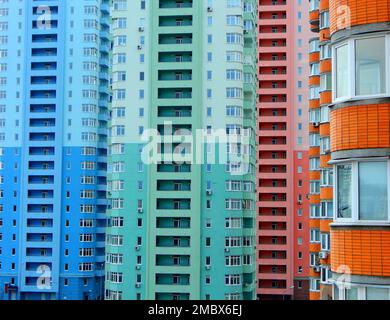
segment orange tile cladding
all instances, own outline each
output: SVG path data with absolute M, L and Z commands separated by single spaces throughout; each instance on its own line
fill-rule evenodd
M 310 12 L 309 21 L 311 22 L 318 21 L 319 19 L 319 11 L 317 10 L 313 11 Z
M 379 276 L 390 276 L 390 230 L 340 230 L 332 229 L 331 232 L 332 254 L 332 260 L 331 264 L 333 272 L 337 272 L 338 267 L 344 265 L 348 266 L 352 274 L 360 275 Z
M 333 152 L 343 150 L 378 148 L 390 148 L 390 104 L 377 104 L 379 105 L 355 106 L 342 108 L 331 111 L 331 151 Z
M 333 188 L 331 187 L 324 187 L 320 188 L 320 198 L 326 200 L 332 200 L 333 198 Z
M 390 0 L 329 0 L 330 14 L 330 28 L 332 34 L 340 29 L 344 28 L 343 24 L 343 20 L 345 16 L 345 10 L 344 13 L 341 6 L 348 6 L 350 13 L 350 25 L 353 26 L 366 24 L 370 24 L 390 21 Z M 341 28 L 337 25 L 341 23 Z
M 320 300 L 320 292 L 310 292 L 310 300 Z
M 321 12 L 325 10 L 328 10 L 329 8 L 329 0 L 321 0 L 319 4 L 319 11 L 321 11 Z
M 321 60 L 320 63 L 320 73 L 327 73 L 332 71 L 332 66 L 331 59 L 327 59 L 325 60 Z

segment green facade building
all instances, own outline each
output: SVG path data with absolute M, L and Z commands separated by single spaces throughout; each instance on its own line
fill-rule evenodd
M 256 284 L 255 229 L 256 211 L 256 91 L 257 5 L 255 0 L 114 0 L 112 9 L 113 25 L 113 77 L 112 81 L 113 97 L 111 115 L 109 162 L 108 170 L 109 224 L 106 237 L 106 271 L 105 296 L 107 300 L 150 299 L 166 300 L 207 299 L 238 300 L 255 298 Z M 217 129 L 219 139 L 200 144 L 205 139 L 212 137 Z M 204 136 L 199 135 L 203 128 Z

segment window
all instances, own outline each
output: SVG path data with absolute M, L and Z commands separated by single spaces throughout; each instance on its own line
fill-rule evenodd
M 320 279 L 315 279 L 311 278 L 310 281 L 310 291 L 320 291 Z
M 385 86 L 386 82 L 385 75 L 386 62 L 385 45 L 385 37 L 381 37 L 377 38 L 371 38 L 359 40 L 356 40 L 355 48 L 356 52 L 356 95 L 369 95 L 382 94 L 386 92 Z
M 363 162 L 359 164 L 359 220 L 388 220 L 388 200 L 387 193 L 388 195 L 387 180 L 387 162 Z
M 352 185 L 351 187 L 352 180 L 352 165 L 341 165 L 337 167 L 337 218 L 352 218 Z
M 310 232 L 310 242 L 313 243 L 320 243 L 320 230 L 318 229 L 311 229 Z
M 320 182 L 321 186 L 325 186 L 325 187 L 329 186 L 333 186 L 333 170 L 331 169 L 324 169 L 322 170 L 321 171 L 321 180 Z
M 366 300 L 389 300 L 389 289 L 387 288 L 371 287 L 367 287 L 366 290 Z
M 336 67 L 336 98 L 339 98 L 344 97 L 348 95 L 348 85 L 349 81 L 348 80 L 349 76 L 348 59 L 348 47 L 349 46 L 345 45 L 338 48 L 337 47 L 335 51 L 336 61 L 335 59 Z
M 340 286 L 334 285 L 333 288 L 334 295 L 333 296 L 333 300 L 390 300 L 390 288 L 387 286 L 374 286 L 354 285 L 347 288 L 344 286 Z
M 329 11 L 324 11 L 320 13 L 320 29 L 327 28 L 329 28 Z
M 332 218 L 333 216 L 333 202 L 331 201 L 323 201 L 325 202 L 321 202 L 321 218 Z
M 330 249 L 330 235 L 327 233 L 321 233 L 321 250 L 324 251 L 329 251 Z
M 389 209 L 388 185 L 389 161 L 355 161 L 351 163 L 339 165 L 336 166 L 337 178 L 336 184 L 337 202 L 336 206 L 337 210 L 337 219 L 348 219 L 352 221 L 389 221 L 388 207 Z
M 388 53 L 386 42 L 390 41 L 390 35 L 385 36 L 351 39 L 342 43 L 334 48 L 334 61 L 335 67 L 334 84 L 334 101 L 343 100 L 358 97 L 387 96 L 389 93 L 388 83 L 390 74 L 387 70 L 388 68 L 386 60 Z

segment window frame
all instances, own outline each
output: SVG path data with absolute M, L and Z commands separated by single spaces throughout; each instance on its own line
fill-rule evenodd
M 390 162 L 389 158 L 385 157 L 379 157 L 374 159 L 370 158 L 364 158 L 356 160 L 342 160 L 333 162 L 334 177 L 333 178 L 333 218 L 334 222 L 339 223 L 355 223 L 369 225 L 390 225 Z M 387 162 L 387 199 L 388 205 L 387 210 L 387 220 L 361 220 L 359 217 L 359 163 L 363 163 L 365 162 Z M 338 217 L 337 209 L 338 205 L 338 190 L 337 186 L 338 176 L 338 166 L 343 164 L 350 164 L 352 168 L 351 171 L 352 196 L 351 199 L 351 211 L 352 213 L 351 218 L 342 218 Z
M 356 288 L 357 290 L 357 300 L 362 300 L 366 301 L 367 299 L 367 288 L 376 288 L 387 289 L 388 291 L 388 300 L 384 300 L 382 301 L 386 301 L 390 300 L 390 286 L 386 285 L 382 286 L 373 284 L 374 285 L 369 285 L 358 283 L 347 283 L 344 285 L 339 286 L 336 284 L 338 283 L 331 280 L 332 286 L 332 296 L 335 297 L 335 291 L 338 290 L 338 293 L 339 301 L 346 301 L 346 290 L 349 288 Z
M 332 97 L 333 103 L 338 103 L 347 101 L 362 100 L 367 99 L 388 97 L 390 94 L 390 71 L 387 70 L 390 68 L 390 33 L 385 32 L 372 35 L 358 36 L 353 37 L 345 41 L 342 41 L 332 46 L 332 54 L 331 52 L 332 60 Z M 375 38 L 380 38 L 385 37 L 385 67 L 384 69 L 386 73 L 385 78 L 386 83 L 385 88 L 385 93 L 381 94 L 363 95 L 357 95 L 356 92 L 357 88 L 356 83 L 356 41 Z M 337 68 L 336 50 L 346 45 L 348 49 L 347 58 L 348 56 L 348 80 L 349 86 L 347 95 L 343 97 L 337 97 Z

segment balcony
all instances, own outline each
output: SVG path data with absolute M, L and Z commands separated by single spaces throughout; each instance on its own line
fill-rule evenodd
M 183 0 L 179 1 L 175 0 L 160 0 L 159 3 L 159 8 L 162 9 L 173 9 L 188 8 L 192 8 L 193 6 L 193 0 Z
M 176 45 L 174 46 L 192 44 L 192 34 L 190 33 L 183 33 L 181 34 L 160 34 L 159 37 L 159 45 Z
M 176 275 L 170 274 L 156 274 L 156 285 L 169 286 L 175 285 L 182 286 L 186 286 L 190 285 L 190 275 L 188 274 L 180 274 Z
M 192 88 L 180 88 L 174 89 L 164 88 L 158 90 L 158 99 L 174 100 L 178 100 L 191 99 L 192 97 Z
M 161 248 L 189 248 L 190 246 L 190 237 L 178 236 L 179 237 L 167 236 L 157 236 L 156 239 L 156 247 Z
M 191 63 L 192 61 L 192 53 L 191 51 L 185 52 L 182 51 L 178 52 L 160 52 L 159 55 L 159 62 L 162 63 Z
M 191 199 L 157 199 L 156 208 L 159 210 L 191 210 Z
M 191 225 L 191 219 L 189 218 L 168 218 L 160 217 L 158 218 L 157 219 L 157 228 L 160 229 L 190 229 Z M 175 230 L 172 232 L 176 232 Z
M 158 75 L 158 80 L 161 81 L 191 81 L 192 79 L 192 71 L 190 70 L 159 70 Z
M 190 256 L 188 255 L 156 255 L 156 266 L 173 267 L 189 267 L 190 265 Z
M 192 16 L 190 15 L 182 15 L 178 16 L 160 16 L 159 19 L 159 27 L 172 27 L 176 28 L 181 27 L 186 27 L 191 26 L 193 25 Z M 173 29 L 176 30 L 178 29 Z
M 186 191 L 191 191 L 191 181 L 189 180 L 158 180 L 157 183 L 157 191 L 171 191 L 175 192 Z

